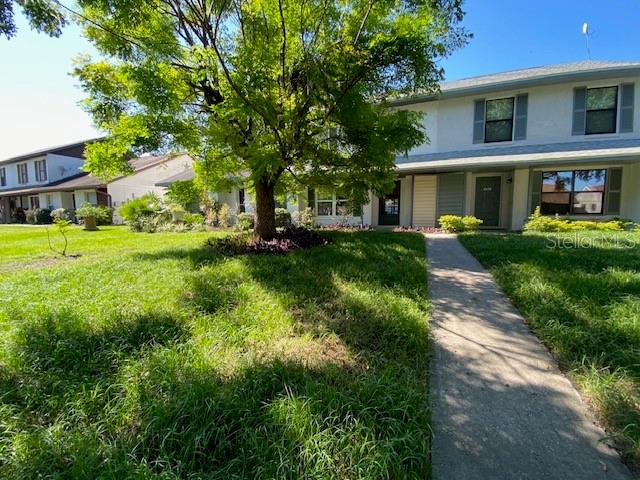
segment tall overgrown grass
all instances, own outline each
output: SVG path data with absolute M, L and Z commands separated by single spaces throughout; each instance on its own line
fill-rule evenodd
M 108 249 L 82 244 L 81 259 L 5 271 L 0 280 L 0 478 L 229 478 L 336 479 L 427 478 L 429 474 L 429 415 L 427 405 L 428 310 L 423 238 L 419 235 L 383 233 L 335 233 L 331 245 L 280 256 L 243 256 L 231 259 L 219 257 L 202 246 L 202 235 L 136 234 L 116 229 L 103 232 L 111 244 Z

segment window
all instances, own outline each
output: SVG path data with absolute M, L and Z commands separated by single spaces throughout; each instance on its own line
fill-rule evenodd
M 6 176 L 6 170 L 3 166 L 1 169 L 0 167 L 0 186 L 4 187 L 5 186 L 7 185 Z
M 239 211 L 240 213 L 244 213 L 246 209 L 245 204 L 245 199 L 246 193 L 244 188 L 241 189 L 240 188 L 238 192 L 239 196 Z
M 606 173 L 606 169 L 596 169 L 592 170 L 558 171 L 543 172 L 542 180 L 541 209 L 541 214 L 602 214 L 603 210 Z
M 27 165 L 26 163 L 22 163 L 17 165 L 17 169 L 18 183 L 20 184 L 24 184 L 28 183 L 28 174 Z
M 485 126 L 485 143 L 508 141 L 512 141 L 514 106 L 514 97 L 491 100 L 486 101 Z
M 586 121 L 585 134 L 592 134 L 615 133 L 616 129 L 617 106 L 618 86 L 587 89 L 586 96 Z
M 30 209 L 33 210 L 40 208 L 39 199 L 39 197 L 37 196 L 31 196 L 30 195 L 29 200 Z
M 354 210 L 351 201 L 330 191 L 318 190 L 316 194 L 316 208 L 318 216 L 346 216 L 354 214 Z
M 316 200 L 317 216 L 329 216 L 333 215 L 333 201 L 334 197 L 333 193 L 326 191 L 318 190 L 316 194 Z
M 46 195 L 46 200 L 47 208 L 52 210 L 54 209 L 53 200 L 53 195 L 49 194 Z
M 44 160 L 35 161 L 34 163 L 35 167 L 35 176 L 37 182 L 46 181 L 47 177 L 46 160 L 42 159 Z

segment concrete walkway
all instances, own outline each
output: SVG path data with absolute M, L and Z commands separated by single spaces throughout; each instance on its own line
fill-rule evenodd
M 602 441 L 605 434 L 599 427 L 572 385 L 559 371 L 548 351 L 529 330 L 522 317 L 498 288 L 492 277 L 462 246 L 453 235 L 427 235 L 430 295 L 434 308 L 432 322 L 434 353 L 431 369 L 433 448 L 432 452 L 433 478 L 437 480 L 598 479 L 630 479 L 631 475 L 621 462 L 616 452 Z

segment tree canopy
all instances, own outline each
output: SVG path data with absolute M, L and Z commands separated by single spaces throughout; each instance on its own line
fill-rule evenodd
M 14 3 L 21 7 L 23 12 L 28 19 L 32 28 L 40 32 L 56 37 L 60 36 L 63 28 L 66 23 L 66 18 L 60 4 L 50 0 L 0 0 L 0 36 L 4 35 L 8 38 L 13 37 L 16 33 L 16 26 L 14 20 Z
M 435 89 L 443 74 L 436 62 L 468 39 L 460 23 L 462 17 L 461 0 L 148 0 L 79 0 L 86 35 L 104 56 L 103 60 L 79 59 L 75 73 L 89 96 L 84 104 L 98 127 L 108 132 L 106 141 L 88 145 L 87 168 L 95 175 L 105 178 L 128 172 L 126 158 L 133 152 L 185 150 L 195 158 L 198 177 L 212 188 L 247 181 L 256 191 L 258 233 L 266 238 L 274 233 L 274 191 L 280 184 L 325 185 L 342 191 L 357 202 L 364 202 L 368 191 L 385 192 L 393 180 L 396 155 L 426 141 L 419 113 L 389 107 L 385 101 L 394 96 Z

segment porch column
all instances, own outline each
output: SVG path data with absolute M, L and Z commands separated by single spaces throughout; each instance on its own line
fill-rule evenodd
M 515 169 L 513 173 L 512 207 L 511 223 L 510 228 L 512 230 L 521 230 L 529 214 L 528 208 L 529 188 L 529 169 Z

